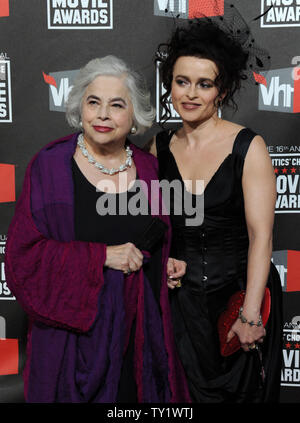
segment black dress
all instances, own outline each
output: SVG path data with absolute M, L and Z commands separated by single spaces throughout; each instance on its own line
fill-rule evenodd
M 116 205 L 116 215 L 111 214 L 99 215 L 96 208 L 97 201 L 105 193 L 97 190 L 84 176 L 77 165 L 74 159 L 72 159 L 72 169 L 74 185 L 75 235 L 77 240 L 89 242 L 99 242 L 109 245 L 117 245 L 129 242 L 138 243 L 141 236 L 153 219 L 151 215 L 141 214 L 133 215 L 129 213 L 125 214 L 118 214 L 119 203 L 124 204 L 125 201 L 129 202 L 136 192 L 137 188 L 134 186 L 128 191 L 124 193 L 110 194 L 106 194 L 106 199 L 110 195 L 111 203 Z M 135 324 L 134 321 L 131 331 L 129 343 L 124 357 L 119 386 L 117 402 L 122 403 L 130 403 L 137 402 L 137 393 L 136 384 L 134 376 L 134 346 Z M 160 284 L 161 278 L 161 247 L 158 242 L 152 248 L 150 261 L 144 265 L 144 271 L 149 281 L 158 306 L 159 307 Z
M 242 349 L 228 357 L 221 357 L 217 328 L 218 317 L 225 308 L 229 298 L 236 290 L 245 289 L 247 272 L 248 237 L 245 217 L 242 184 L 243 163 L 249 146 L 255 134 L 246 128 L 241 130 L 235 140 L 232 152 L 224 160 L 206 187 L 204 193 L 204 219 L 202 224 L 197 226 L 187 226 L 185 212 L 178 216 L 172 208 L 173 198 L 170 207 L 173 235 L 171 256 L 187 261 L 187 271 L 182 281 L 182 287 L 170 291 L 170 296 L 175 336 L 177 348 L 187 376 L 190 393 L 193 402 L 213 403 L 224 402 L 277 402 L 279 398 L 281 363 L 282 318 L 281 295 L 281 282 L 275 267 L 271 262 L 268 283 L 271 293 L 272 301 L 271 312 L 266 330 L 267 335 L 263 344 L 262 359 L 266 376 L 263 384 L 261 374 L 261 362 L 257 351 L 245 353 Z M 160 177 L 169 181 L 182 180 L 174 157 L 169 148 L 169 143 L 174 131 L 158 133 L 156 140 Z M 190 194 L 195 203 L 196 195 Z

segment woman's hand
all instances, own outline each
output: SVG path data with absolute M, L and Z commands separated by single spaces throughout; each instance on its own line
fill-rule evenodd
M 266 334 L 266 329 L 262 326 L 258 326 L 254 325 L 252 326 L 247 323 L 244 323 L 238 318 L 232 326 L 228 334 L 227 339 L 227 343 L 236 335 L 237 335 L 241 344 L 242 349 L 247 352 L 254 348 L 255 343 L 262 343 L 264 338 Z M 253 321 L 257 321 L 257 319 Z
M 168 277 L 167 281 L 168 287 L 173 290 L 176 286 L 179 287 L 181 286 L 181 279 L 184 275 L 186 271 L 186 262 L 172 258 L 169 258 L 167 264 L 167 273 Z
M 143 261 L 143 255 L 139 249 L 135 247 L 133 243 L 127 242 L 129 243 L 113 246 L 108 246 L 106 250 L 106 260 L 104 264 L 106 266 L 116 270 L 120 270 L 124 273 L 129 273 L 134 272 L 138 270 L 142 267 Z

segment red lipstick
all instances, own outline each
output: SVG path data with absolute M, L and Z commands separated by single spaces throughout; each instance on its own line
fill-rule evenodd
M 109 132 L 113 130 L 113 128 L 104 126 L 93 126 L 94 130 L 98 132 L 104 133 Z

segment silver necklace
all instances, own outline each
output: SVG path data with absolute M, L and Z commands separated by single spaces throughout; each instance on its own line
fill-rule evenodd
M 103 173 L 106 174 L 113 175 L 119 172 L 121 172 L 125 170 L 132 165 L 132 153 L 133 153 L 129 146 L 127 146 L 125 150 L 126 152 L 126 160 L 124 164 L 123 164 L 118 168 L 117 169 L 113 168 L 109 169 L 104 166 L 100 163 L 95 160 L 94 158 L 88 151 L 85 144 L 83 134 L 81 133 L 78 137 L 77 145 L 78 145 L 84 157 L 86 157 L 91 164 L 92 164 Z

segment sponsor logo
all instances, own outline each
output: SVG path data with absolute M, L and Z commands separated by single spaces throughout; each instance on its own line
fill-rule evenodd
M 48 29 L 113 29 L 113 0 L 47 0 Z
M 292 250 L 282 250 L 280 251 L 274 251 L 272 255 L 272 260 L 280 276 L 283 291 L 288 292 L 293 292 L 300 291 L 300 252 Z
M 176 17 L 184 19 L 192 19 L 197 17 L 212 16 L 218 16 L 224 14 L 224 0 L 215 0 L 202 2 L 198 0 L 154 0 L 154 15 L 159 16 Z
M 11 78 L 10 59 L 8 58 L 6 53 L 1 53 L 0 56 L 0 122 L 5 123 L 12 122 L 12 110 L 11 89 Z
M 290 322 L 285 322 L 283 332 L 283 365 L 281 373 L 281 386 L 285 386 L 300 387 L 300 315 L 293 317 Z
M 16 200 L 15 189 L 15 165 L 9 164 L 1 164 L 0 162 L 0 182 L 1 180 L 0 187 L 0 203 L 13 202 Z
M 260 74 L 255 76 L 256 81 L 259 82 L 259 110 L 263 110 L 288 113 L 300 113 L 300 84 L 299 67 L 292 67 L 283 69 L 271 70 L 267 72 L 263 72 Z
M 0 375 L 18 374 L 19 360 L 19 354 L 18 339 L 6 339 L 6 322 L 4 317 L 0 315 Z
M 13 295 L 8 287 L 6 282 L 5 271 L 5 266 L 4 259 L 5 251 L 6 239 L 7 239 L 6 235 L 0 235 L 0 300 L 14 300 L 16 299 Z
M 261 27 L 293 27 L 300 26 L 300 0 L 261 0 Z
M 9 16 L 9 0 L 0 0 L 0 17 L 5 17 Z
M 268 148 L 276 177 L 277 199 L 275 209 L 275 213 L 300 213 L 300 146 L 269 146 Z
M 50 111 L 65 112 L 65 103 L 72 88 L 73 81 L 77 74 L 78 74 L 79 70 L 72 70 L 70 71 L 63 71 L 55 72 L 47 74 L 43 72 L 43 76 L 44 80 L 49 86 L 49 107 Z

